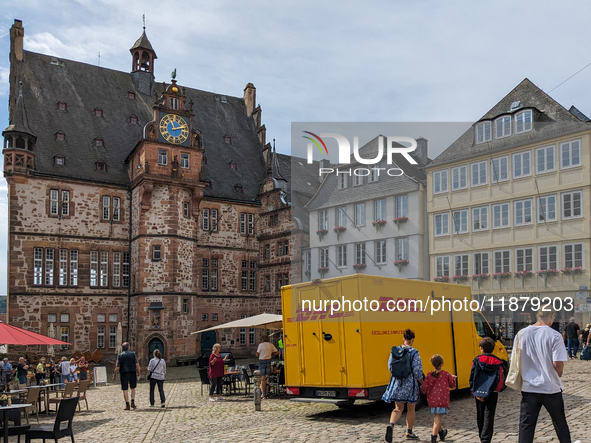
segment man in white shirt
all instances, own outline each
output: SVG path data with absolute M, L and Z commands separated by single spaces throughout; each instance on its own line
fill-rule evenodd
M 271 368 L 271 359 L 273 355 L 278 355 L 278 350 L 273 344 L 269 343 L 269 339 L 268 335 L 263 335 L 261 338 L 261 342 L 258 347 L 256 354 L 257 357 L 259 357 L 259 368 L 261 379 L 262 398 L 267 398 L 267 380 L 270 374 Z
M 564 404 L 562 394 L 563 386 L 561 378 L 567 356 L 562 337 L 560 333 L 551 328 L 557 313 L 551 307 L 541 310 L 537 313 L 538 322 L 520 331 L 518 341 L 520 352 L 521 375 L 523 380 L 519 430 L 519 443 L 533 443 L 538 416 L 542 406 L 547 410 L 552 419 L 554 427 L 560 443 L 571 443 L 570 431 L 566 420 Z

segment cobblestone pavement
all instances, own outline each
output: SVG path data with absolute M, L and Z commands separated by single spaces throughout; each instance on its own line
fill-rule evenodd
M 123 411 L 124 404 L 119 385 L 113 384 L 92 389 L 87 393 L 91 410 L 77 413 L 74 420 L 75 442 L 216 442 L 379 442 L 383 441 L 384 431 L 392 408 L 382 402 L 360 402 L 351 408 L 339 409 L 332 404 L 298 403 L 277 399 L 263 400 L 262 412 L 255 412 L 252 399 L 232 395 L 224 402 L 209 402 L 205 386 L 203 395 L 195 367 L 170 368 L 165 387 L 167 405 L 165 409 L 148 407 L 149 384 L 145 382 L 139 384 L 136 397 L 138 409 L 134 411 Z M 588 422 L 591 409 L 591 362 L 568 361 L 565 366 L 565 402 L 573 441 L 580 438 L 583 442 L 591 442 Z M 468 393 L 460 392 L 453 396 L 449 415 L 443 422 L 449 430 L 448 442 L 478 442 L 474 401 Z M 516 442 L 520 394 L 508 389 L 500 395 L 496 418 L 494 442 Z M 544 410 L 537 425 L 536 442 L 557 441 L 549 416 Z M 414 431 L 423 441 L 430 441 L 431 415 L 425 407 L 418 412 Z M 395 430 L 394 441 L 402 441 L 405 436 L 402 421 Z M 55 415 L 40 418 L 42 423 L 53 423 Z M 31 420 L 32 427 L 36 426 L 36 419 Z

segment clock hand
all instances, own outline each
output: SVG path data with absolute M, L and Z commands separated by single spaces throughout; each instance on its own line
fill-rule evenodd
M 181 128 L 180 125 L 177 127 L 176 127 L 173 125 L 177 122 L 171 122 L 171 128 L 172 130 L 176 130 Z

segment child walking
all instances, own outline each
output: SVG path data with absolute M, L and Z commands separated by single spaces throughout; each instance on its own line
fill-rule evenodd
M 441 441 L 444 441 L 448 431 L 442 427 L 442 418 L 444 414 L 448 414 L 449 410 L 450 396 L 449 391 L 455 388 L 456 384 L 455 376 L 442 369 L 444 361 L 440 354 L 436 354 L 431 357 L 430 361 L 435 370 L 429 373 L 421 387 L 421 392 L 427 395 L 427 400 L 432 414 L 434 414 L 434 421 L 431 439 L 432 443 L 437 442 L 437 436 L 439 435 Z

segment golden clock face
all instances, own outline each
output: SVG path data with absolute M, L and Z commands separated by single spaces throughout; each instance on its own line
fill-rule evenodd
M 159 125 L 159 129 L 162 136 L 167 142 L 175 144 L 180 144 L 185 142 L 189 135 L 189 129 L 186 120 L 180 116 L 172 114 L 166 114 L 161 119 Z

